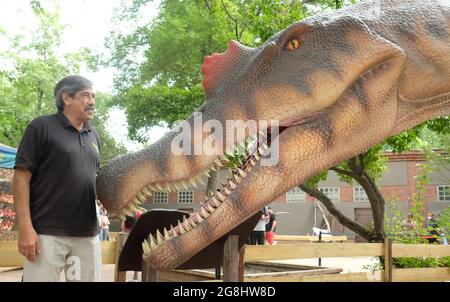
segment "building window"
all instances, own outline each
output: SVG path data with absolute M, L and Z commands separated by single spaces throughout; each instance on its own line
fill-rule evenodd
M 183 204 L 189 204 L 194 202 L 194 192 L 192 191 L 179 191 L 178 194 L 178 203 Z
M 354 187 L 354 202 L 368 202 L 369 200 L 367 195 L 365 191 L 362 187 Z
M 323 187 L 318 189 L 325 195 L 333 202 L 339 202 L 340 200 L 340 188 L 338 187 Z
M 306 202 L 306 199 L 305 194 L 300 188 L 296 187 L 295 187 L 290 190 L 286 192 L 286 203 L 302 203 Z
M 438 186 L 438 201 L 450 201 L 450 185 L 444 185 L 442 186 Z
M 168 202 L 168 193 L 166 192 L 153 192 L 153 202 L 156 204 L 167 204 Z

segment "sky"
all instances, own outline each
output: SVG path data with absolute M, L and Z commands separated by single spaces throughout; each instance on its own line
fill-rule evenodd
M 63 35 L 62 52 L 67 52 L 76 51 L 82 47 L 86 47 L 90 49 L 95 53 L 100 53 L 105 51 L 104 42 L 111 29 L 111 23 L 114 9 L 120 5 L 123 0 L 60 0 L 61 12 L 61 23 L 68 25 Z M 9 33 L 19 34 L 20 33 L 29 33 L 31 29 L 35 28 L 36 24 L 29 6 L 29 0 L 16 0 L 12 1 L 0 0 L 0 28 L 5 29 Z M 119 109 L 113 109 L 110 114 L 110 118 L 108 122 L 108 128 L 111 134 L 117 141 L 122 143 L 131 151 L 135 151 L 143 146 L 129 141 L 126 136 L 127 132 L 126 116 L 123 111 Z M 97 91 L 112 93 L 113 78 L 115 70 L 106 68 L 93 73 L 82 71 L 80 74 L 92 80 Z M 167 129 L 159 127 L 153 127 L 149 134 L 150 142 L 154 142 L 162 136 Z M 155 1 L 146 8 L 144 18 L 148 20 L 156 15 L 158 11 L 157 6 L 159 1 Z M 45 8 L 46 0 L 41 0 Z M 0 39 L 0 52 L 2 49 L 2 42 Z

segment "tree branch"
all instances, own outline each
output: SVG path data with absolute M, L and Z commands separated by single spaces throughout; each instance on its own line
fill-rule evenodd
M 232 15 L 231 15 L 223 1 L 224 0 L 221 0 L 221 3 L 227 14 L 232 21 L 235 22 L 235 32 L 237 41 L 240 42 L 239 36 L 238 23 L 237 19 L 233 18 Z
M 204 0 L 205 5 L 209 12 L 210 10 L 211 12 L 211 9 L 209 5 L 208 0 Z
M 368 240 L 370 239 L 370 231 L 367 230 L 362 226 L 356 222 L 350 219 L 341 213 L 334 205 L 328 197 L 318 190 L 314 188 L 308 186 L 303 184 L 298 186 L 298 187 L 311 196 L 316 198 L 327 208 L 328 212 L 338 219 L 339 222 L 346 227 Z
M 335 167 L 331 167 L 333 168 L 328 169 L 334 171 L 337 173 L 341 174 L 354 178 L 359 177 L 356 174 L 356 173 Z

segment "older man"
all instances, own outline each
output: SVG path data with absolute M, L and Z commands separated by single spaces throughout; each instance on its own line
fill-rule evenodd
M 25 257 L 23 281 L 58 281 L 62 270 L 64 269 L 67 281 L 99 281 L 101 260 L 100 245 L 98 236 L 99 228 L 96 213 L 96 203 L 95 181 L 99 162 L 99 133 L 88 123 L 94 116 L 95 96 L 92 83 L 85 78 L 77 75 L 71 75 L 60 80 L 55 87 L 54 94 L 58 113 L 51 115 L 38 117 L 28 125 L 17 152 L 13 184 L 14 200 L 17 214 L 19 231 L 19 252 Z

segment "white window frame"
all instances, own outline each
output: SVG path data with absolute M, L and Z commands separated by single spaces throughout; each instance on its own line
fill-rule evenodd
M 194 202 L 194 191 L 179 191 L 178 194 L 178 203 L 181 204 L 193 204 Z M 188 198 L 191 199 L 192 200 L 187 200 Z M 189 197 L 190 195 L 190 198 Z
M 168 204 L 168 194 L 167 192 L 155 191 L 157 192 L 153 192 L 153 203 L 156 204 Z
M 340 187 L 320 187 L 319 190 L 324 194 L 334 203 L 339 203 L 340 201 Z M 330 191 L 333 191 L 333 194 L 337 193 L 337 200 L 328 194 L 326 194 Z
M 450 200 L 450 185 L 440 185 L 438 186 L 437 187 L 437 201 L 440 202 L 449 202 Z M 443 190 L 444 196 L 443 194 L 444 199 L 441 199 L 440 189 L 442 188 Z M 446 193 L 445 191 L 446 189 L 448 194 L 444 194 Z
M 292 204 L 301 203 L 305 203 L 306 201 L 306 193 L 299 188 L 297 187 L 295 187 L 285 193 L 286 201 L 286 203 Z
M 358 186 L 353 188 L 353 201 L 356 202 L 369 202 L 368 196 L 367 195 L 365 191 L 362 187 Z M 357 192 L 358 190 L 358 194 Z

